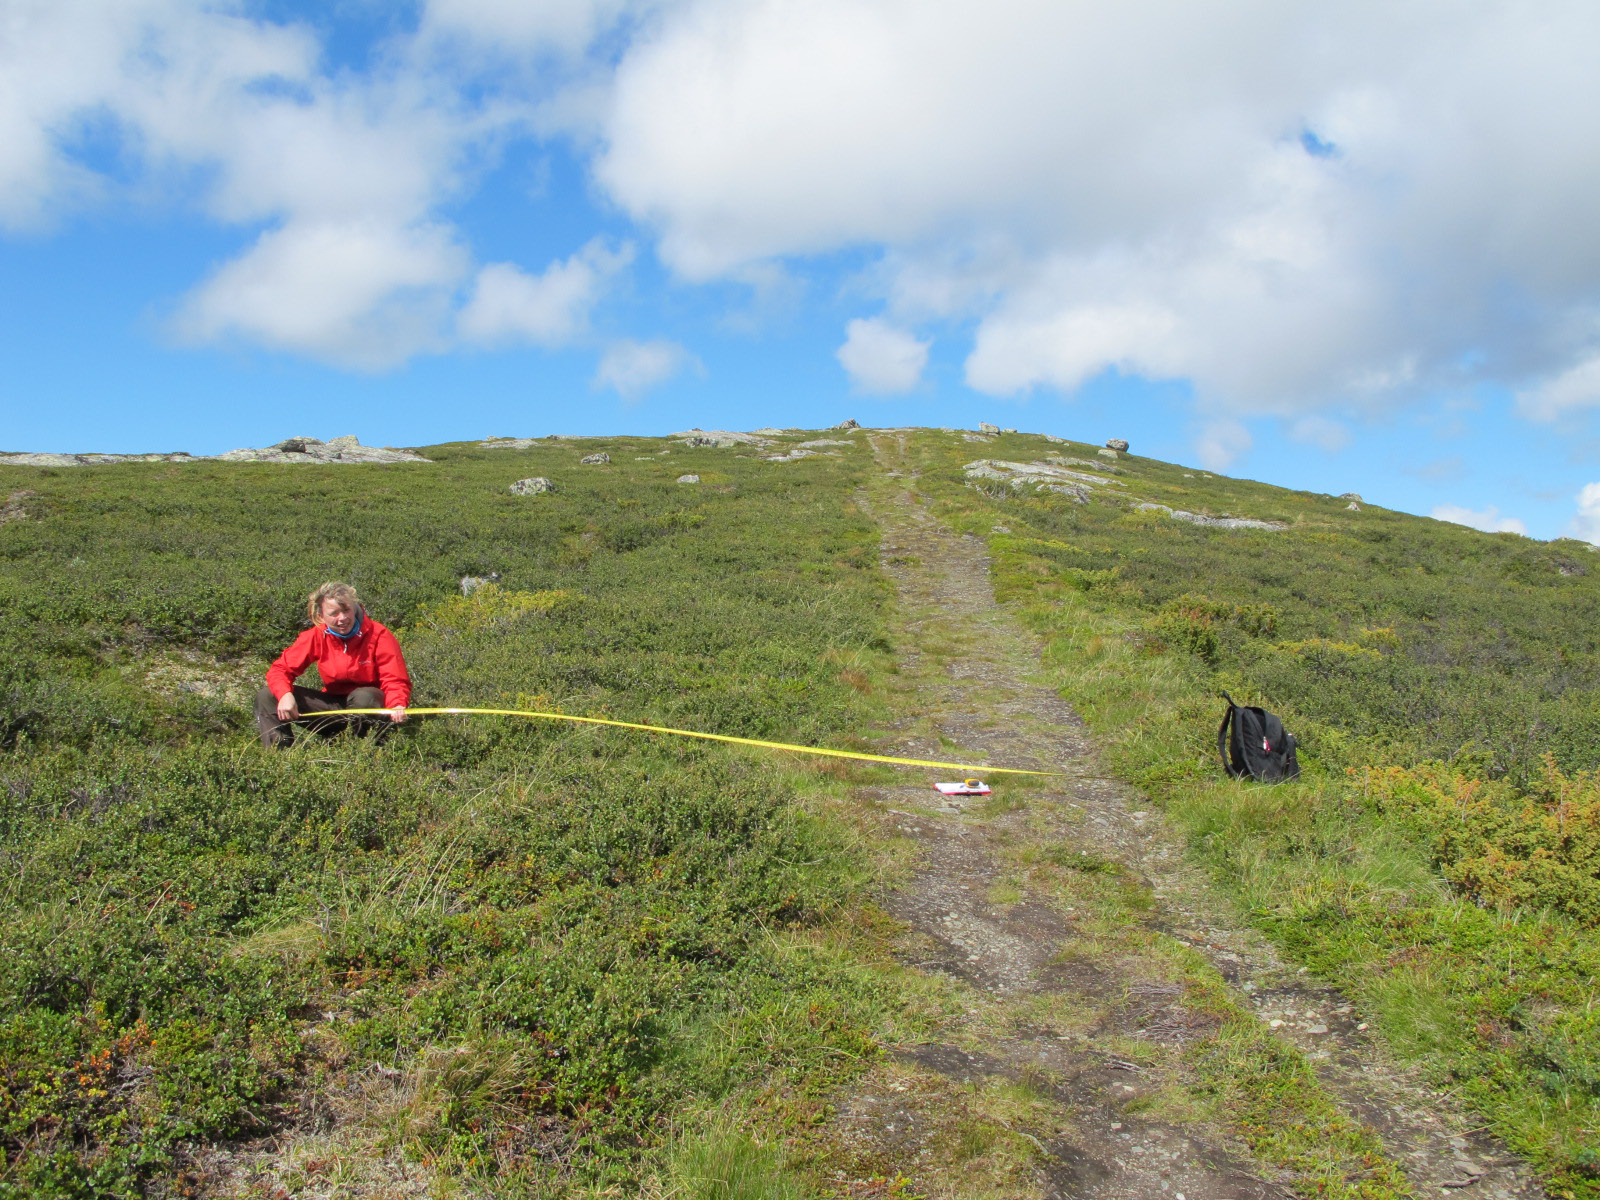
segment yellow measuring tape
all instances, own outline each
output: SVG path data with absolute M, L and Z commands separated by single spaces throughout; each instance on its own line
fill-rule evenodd
M 556 713 L 488 708 L 437 707 L 433 708 L 407 708 L 407 715 L 496 715 L 555 720 L 622 728 L 830 757 L 969 772 L 1047 776 L 1058 776 L 1064 773 L 934 761 L 851 752 L 828 748 L 772 742 L 735 736 L 661 727 L 615 720 Z M 302 714 L 302 719 L 309 719 L 355 715 L 375 715 L 389 713 L 387 708 L 349 708 Z

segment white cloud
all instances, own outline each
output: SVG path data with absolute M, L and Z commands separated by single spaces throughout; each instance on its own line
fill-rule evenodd
M 412 29 L 388 35 L 355 65 L 320 46 L 314 25 L 258 20 L 248 0 L 6 0 L 0 7 L 0 228 L 40 227 L 106 197 L 171 195 L 261 239 L 187 305 L 190 336 L 245 336 L 338 362 L 396 359 L 439 343 L 441 293 L 472 268 L 445 261 L 447 205 L 469 193 L 487 160 L 514 138 L 568 134 L 608 199 L 655 239 L 660 259 L 684 281 L 806 276 L 805 259 L 867 258 L 853 297 L 882 302 L 885 327 L 973 329 L 966 379 L 988 393 L 1075 389 L 1107 369 L 1191 382 L 1200 412 L 1227 416 L 1384 410 L 1433 388 L 1503 384 L 1539 419 L 1600 404 L 1600 224 L 1590 218 L 1600 186 L 1600 7 L 1588 0 L 1545 0 L 1534 20 L 1520 0 L 1354 0 L 1338 5 L 1281 4 L 1278 0 L 940 0 L 422 0 Z M 478 341 L 560 342 L 583 324 L 583 260 L 534 272 L 509 263 L 482 268 L 459 328 Z M 326 335 L 293 332 L 296 306 L 325 307 L 318 271 L 277 264 L 271 316 L 216 288 L 266 270 L 265 256 L 340 227 L 395 245 L 405 248 L 393 287 L 371 268 L 349 286 Z M 408 339 L 375 356 L 373 328 Z
M 895 324 L 976 323 L 968 381 L 995 394 L 1043 386 L 1070 391 L 1107 368 L 1191 381 L 1205 412 L 1302 414 L 1324 408 L 1383 409 L 1439 386 L 1491 382 L 1517 387 L 1567 371 L 1589 342 L 1568 333 L 1600 298 L 1600 227 L 1588 216 L 1600 184 L 1600 78 L 1589 51 L 1600 39 L 1600 8 L 1584 0 L 1553 0 L 1534 21 L 1513 0 L 1358 0 L 1335 7 L 1238 0 L 1200 6 L 1174 0 L 948 3 L 890 0 L 689 0 L 663 10 L 621 55 L 608 105 L 600 111 L 598 179 L 630 214 L 660 232 L 661 257 L 685 279 L 727 278 L 751 262 L 869 248 L 882 258 L 865 276 Z
M 632 260 L 632 246 L 609 248 L 598 238 L 567 259 L 550 264 L 542 274 L 532 276 L 511 263 L 491 263 L 480 270 L 473 293 L 458 317 L 458 331 L 465 341 L 484 344 L 531 343 L 552 348 L 570 344 L 587 332 L 591 312 L 602 296 L 609 280 Z
M 1459 524 L 1487 532 L 1510 532 L 1526 536 L 1526 525 L 1522 520 L 1512 517 L 1502 517 L 1495 506 L 1490 506 L 1480 512 L 1460 506 L 1447 504 L 1434 507 L 1429 514 L 1433 519 Z M 1590 484 L 1599 492 L 1600 488 Z
M 612 389 L 627 400 L 636 399 L 686 368 L 695 365 L 695 360 L 683 346 L 668 340 L 657 339 L 648 341 L 620 340 L 607 347 L 597 367 L 593 382 L 596 387 Z
M 1600 483 L 1590 483 L 1583 487 L 1576 498 L 1577 510 L 1569 526 L 1571 535 L 1594 544 L 1600 544 Z
M 189 297 L 176 323 L 180 334 L 193 341 L 207 341 L 237 337 L 270 347 L 364 370 L 379 370 L 396 365 L 418 351 L 441 348 L 451 292 L 467 272 L 467 257 L 447 227 L 427 225 L 398 228 L 379 223 L 353 221 L 295 224 L 263 234 L 251 250 L 223 266 Z
M 1211 471 L 1222 472 L 1250 450 L 1253 444 L 1252 436 L 1242 423 L 1230 419 L 1215 417 L 1201 423 L 1195 434 L 1194 442 L 1200 465 Z
M 537 4 L 524 0 L 426 0 L 421 29 L 425 37 L 461 38 L 482 48 L 492 48 L 514 56 L 543 51 L 571 55 L 581 52 L 602 32 L 617 22 L 630 8 L 629 0 L 541 0 Z
M 918 340 L 914 335 L 879 318 L 852 319 L 848 324 L 846 340 L 835 354 L 858 390 L 872 394 L 890 394 L 910 391 L 919 383 L 927 363 L 931 343 Z
M 460 162 L 495 124 L 437 90 L 438 81 L 398 63 L 334 76 L 321 71 L 321 47 L 309 28 L 248 19 L 231 0 L 199 5 L 182 0 L 11 0 L 0 16 L 0 220 L 18 228 L 91 198 L 158 197 L 167 192 L 225 222 L 266 229 L 180 304 L 176 330 L 185 340 L 239 339 L 361 370 L 392 366 L 417 352 L 440 348 L 451 296 L 469 265 L 457 233 L 434 214 L 458 186 Z M 96 155 L 78 145 L 87 132 L 116 149 Z
M 1550 420 L 1577 409 L 1600 406 L 1600 353 L 1595 353 L 1551 377 L 1537 382 L 1517 394 L 1517 407 L 1522 413 L 1537 420 Z

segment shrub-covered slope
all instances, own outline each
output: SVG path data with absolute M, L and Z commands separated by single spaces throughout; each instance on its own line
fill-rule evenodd
M 1056 680 L 1108 746 L 1117 769 L 1166 804 L 1201 853 L 1283 947 L 1354 994 L 1397 1049 L 1479 1108 L 1501 1134 L 1545 1169 L 1557 1196 L 1600 1194 L 1600 803 L 1600 636 L 1596 627 L 1600 558 L 1585 544 L 1488 534 L 1336 498 L 1255 484 L 1129 455 L 1104 460 L 1093 447 L 1009 434 L 980 449 L 985 459 L 1059 466 L 1104 478 L 1083 497 L 975 469 L 973 444 L 928 432 L 913 440 L 923 488 L 947 521 L 990 542 L 998 594 L 1044 637 Z M 1222 779 L 1215 742 L 1221 690 L 1279 713 L 1301 742 L 1302 782 L 1270 788 Z M 1173 518 L 1171 511 L 1280 526 L 1233 528 Z
M 243 1146 L 263 1134 L 332 1138 L 323 1159 L 402 1157 L 512 1195 L 635 1178 L 666 1117 L 756 1086 L 805 1095 L 864 1053 L 883 1006 L 861 969 L 792 939 L 838 907 L 861 870 L 848 839 L 810 814 L 795 787 L 810 773 L 783 759 L 630 733 L 525 722 L 417 720 L 385 744 L 306 736 L 288 753 L 256 746 L 247 706 L 266 663 L 301 628 L 305 593 L 326 577 L 354 581 L 374 615 L 401 632 L 421 704 L 542 707 L 721 732 L 841 743 L 862 720 L 848 673 L 882 649 L 874 531 L 849 505 L 860 461 L 848 455 L 784 463 L 623 439 L 513 451 L 447 446 L 427 450 L 432 466 L 153 465 L 7 470 L 33 496 L 0 537 L 0 1197 L 184 1194 L 226 1182 L 207 1144 Z M 508 483 L 536 473 L 557 480 L 555 494 L 512 497 Z M 461 599 L 458 577 L 493 571 L 499 584 Z M 579 465 L 596 448 L 611 452 L 611 465 Z

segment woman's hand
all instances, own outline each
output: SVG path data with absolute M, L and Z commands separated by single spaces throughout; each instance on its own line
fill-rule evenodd
M 297 719 L 300 714 L 294 693 L 292 691 L 279 698 L 277 705 L 277 714 L 280 721 L 288 722 Z
M 395 706 L 387 710 L 391 720 L 395 723 L 401 723 L 405 721 L 407 716 L 407 709 L 403 706 Z

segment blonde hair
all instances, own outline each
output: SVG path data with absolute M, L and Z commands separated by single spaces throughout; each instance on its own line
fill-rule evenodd
M 330 581 L 322 584 L 309 595 L 307 605 L 307 617 L 313 625 L 323 624 L 322 608 L 325 601 L 332 600 L 358 610 L 362 607 L 358 594 L 352 586 L 341 581 Z

